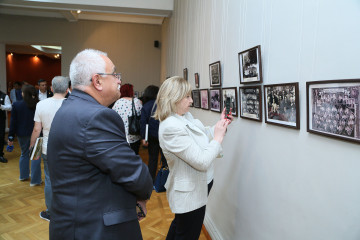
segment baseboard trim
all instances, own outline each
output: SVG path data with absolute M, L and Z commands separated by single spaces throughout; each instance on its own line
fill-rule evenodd
M 215 240 L 223 240 L 212 220 L 207 216 L 209 215 L 205 215 L 204 223 L 203 227 L 205 228 L 207 233 L 210 235 L 210 239 Z

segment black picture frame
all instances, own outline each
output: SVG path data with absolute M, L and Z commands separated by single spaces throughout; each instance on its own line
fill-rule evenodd
M 261 122 L 262 120 L 262 89 L 260 85 L 258 86 L 253 86 L 239 87 L 239 116 L 242 118 L 253 120 Z
M 189 69 L 185 68 L 183 70 L 183 78 L 186 80 L 188 80 L 188 70 Z
M 214 88 L 209 90 L 209 102 L 210 110 L 216 112 L 221 112 L 221 89 L 219 88 Z
M 209 90 L 207 89 L 201 89 L 200 92 L 200 97 L 201 107 L 202 109 L 209 110 Z
M 194 74 L 195 80 L 195 87 L 198 88 L 199 88 L 199 74 L 197 73 Z
M 359 144 L 360 142 L 360 79 L 342 79 L 340 80 L 331 80 L 307 82 L 306 85 L 307 107 L 307 132 L 341 140 L 347 141 Z
M 261 46 L 259 45 L 254 47 L 238 53 L 239 69 L 240 83 L 242 84 L 246 84 L 261 83 L 262 81 L 262 74 L 261 53 Z
M 225 107 L 225 101 L 228 99 L 226 98 L 230 98 L 230 106 L 232 109 L 232 116 L 238 117 L 238 103 L 237 92 L 237 88 L 235 87 L 230 87 L 228 88 L 222 88 L 221 91 L 221 101 L 222 105 L 221 109 L 222 111 Z
M 200 102 L 200 91 L 198 90 L 192 90 L 192 93 L 193 105 L 195 108 L 199 108 L 201 107 Z
M 213 87 L 221 87 L 221 66 L 220 61 L 219 61 L 209 64 L 209 70 L 210 86 Z
M 264 100 L 265 118 L 265 122 L 268 123 L 295 129 L 300 129 L 300 125 L 299 86 L 298 81 L 293 83 L 274 84 L 268 85 L 264 85 Z

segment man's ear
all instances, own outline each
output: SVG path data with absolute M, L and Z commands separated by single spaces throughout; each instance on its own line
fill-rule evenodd
M 51 92 L 54 92 L 52 86 L 50 88 Z
M 102 85 L 102 81 L 99 75 L 97 74 L 95 74 L 92 78 L 92 84 L 95 88 L 96 89 L 100 91 L 101 91 L 103 87 Z

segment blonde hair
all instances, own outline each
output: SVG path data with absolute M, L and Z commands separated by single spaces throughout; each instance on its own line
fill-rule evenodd
M 174 76 L 164 81 L 159 90 L 156 101 L 157 107 L 156 112 L 155 110 L 154 118 L 160 121 L 163 121 L 173 113 L 176 113 L 176 104 L 184 98 L 191 93 L 191 85 L 187 81 L 180 77 Z

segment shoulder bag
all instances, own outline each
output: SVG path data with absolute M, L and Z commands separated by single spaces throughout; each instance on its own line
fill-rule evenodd
M 140 115 L 137 115 L 134 102 L 134 98 L 132 98 L 132 115 L 128 117 L 128 129 L 129 134 L 134 135 L 140 135 Z

